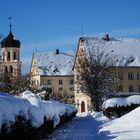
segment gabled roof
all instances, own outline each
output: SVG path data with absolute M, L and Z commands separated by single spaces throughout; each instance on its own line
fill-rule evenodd
M 83 37 L 79 39 L 81 40 L 82 38 L 82 42 L 85 49 L 86 50 L 90 51 L 93 47 L 98 47 L 99 50 L 104 52 L 106 54 L 111 55 L 117 59 L 122 60 L 123 60 L 123 66 L 130 66 L 139 67 L 140 65 L 140 39 L 132 38 L 109 38 L 109 40 L 106 40 L 102 38 L 87 37 Z
M 40 52 L 36 52 L 38 53 L 34 53 L 34 57 L 37 63 L 39 70 L 39 74 L 42 75 L 73 75 L 72 70 L 74 56 L 73 55 L 69 53 L 59 52 L 59 54 L 54 53 L 56 52 L 45 53 L 47 52 L 42 53 Z

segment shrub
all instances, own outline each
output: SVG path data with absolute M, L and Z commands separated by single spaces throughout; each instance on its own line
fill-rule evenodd
M 53 131 L 54 131 L 54 121 L 52 120 L 47 120 L 47 118 L 44 118 L 44 124 L 43 124 L 38 128 L 36 128 L 32 127 L 31 123 L 28 119 L 28 121 L 22 116 L 20 115 L 16 117 L 16 119 L 15 123 L 10 125 L 10 127 L 7 123 L 3 123 L 1 129 L 0 136 L 0 140 L 20 140 L 18 139 L 23 140 L 21 139 L 26 140 L 38 140 L 45 136 Z M 70 114 L 65 114 L 60 117 L 60 121 L 58 125 L 58 126 L 63 124 L 69 121 L 75 116 L 77 112 L 73 112 Z
M 120 107 L 114 106 L 116 107 L 110 107 L 108 108 L 103 111 L 104 115 L 108 117 L 109 118 L 116 117 L 120 117 L 128 113 L 133 110 L 139 106 L 140 106 L 140 104 L 130 104 L 132 105 L 122 106 L 118 106 Z

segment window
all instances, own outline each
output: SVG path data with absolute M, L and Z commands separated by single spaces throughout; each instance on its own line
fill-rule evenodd
M 140 72 L 137 72 L 137 80 L 140 80 Z
M 47 80 L 47 85 L 51 85 L 51 80 Z
M 8 69 L 6 65 L 5 68 L 5 73 L 8 73 Z
M 130 72 L 128 74 L 128 80 L 133 80 L 134 78 L 134 73 Z
M 61 80 L 59 80 L 59 85 L 63 85 L 63 81 Z
M 118 79 L 121 80 L 123 80 L 123 73 L 119 73 L 118 75 Z
M 138 87 L 138 92 L 140 92 L 140 84 Z
M 70 91 L 74 91 L 74 87 L 72 87 L 71 86 Z
M 129 92 L 133 92 L 134 90 L 132 85 L 129 85 Z
M 10 52 L 8 52 L 7 57 L 7 61 L 10 61 Z
M 9 70 L 10 68 L 10 73 L 13 73 L 13 67 L 11 65 L 10 67 Z
M 16 60 L 17 60 L 16 56 L 16 52 L 14 52 L 13 55 L 13 59 Z
M 70 85 L 73 85 L 74 84 L 74 80 L 72 79 L 70 79 Z
M 59 91 L 63 91 L 63 88 L 61 87 L 60 86 Z

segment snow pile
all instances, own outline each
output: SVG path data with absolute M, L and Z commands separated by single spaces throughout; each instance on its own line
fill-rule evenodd
M 106 109 L 110 107 L 114 107 L 118 106 L 116 107 L 127 106 L 133 104 L 140 104 L 140 95 L 132 95 L 134 96 L 130 96 L 125 98 L 112 98 L 105 101 L 104 100 L 103 107 L 105 109 Z
M 37 52 L 39 53 L 34 53 L 34 57 L 37 63 L 39 70 L 39 74 L 42 75 L 72 75 L 72 69 L 73 65 L 74 57 L 72 54 L 68 53 L 59 52 L 59 54 L 54 53 L 50 52 L 52 53 L 41 53 Z
M 97 38 L 83 37 L 84 45 L 85 49 L 90 51 L 90 48 L 91 50 L 94 46 L 95 51 L 98 50 L 105 52 L 103 53 L 110 55 L 108 56 L 112 56 L 117 62 L 117 60 L 121 60 L 121 64 L 120 65 L 120 61 L 118 65 L 127 66 L 140 66 L 140 39 L 130 38 L 110 38 L 109 42 L 101 38 Z M 98 46 L 98 49 L 97 48 Z
M 8 127 L 16 121 L 16 117 L 20 115 L 21 116 L 25 117 L 26 120 L 30 120 L 32 125 L 32 126 L 37 128 L 41 126 L 44 122 L 44 118 L 46 118 L 48 120 L 53 120 L 54 124 L 54 127 L 59 124 L 60 118 L 62 115 L 69 114 L 76 112 L 76 108 L 74 106 L 70 105 L 66 105 L 62 103 L 55 101 L 45 101 L 41 100 L 39 96 L 32 93 L 33 92 L 27 91 L 23 93 L 22 92 L 21 97 L 17 98 L 6 94 L 0 93 L 0 130 L 2 125 L 2 124 L 6 123 Z
M 100 130 L 100 134 L 103 133 L 107 133 L 108 135 L 108 137 L 113 137 L 114 139 L 112 140 L 136 140 L 140 139 L 140 120 L 139 122 L 140 118 L 140 107 L 139 107 L 134 110 L 118 119 L 114 120 L 103 126 L 104 127 Z

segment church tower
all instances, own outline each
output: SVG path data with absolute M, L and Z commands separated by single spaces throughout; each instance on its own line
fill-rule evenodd
M 15 79 L 15 78 L 20 76 L 21 74 L 21 68 L 20 53 L 20 41 L 15 39 L 13 34 L 12 31 L 11 26 L 12 28 L 11 21 L 10 19 L 10 31 L 7 37 L 5 38 L 1 41 L 2 55 L 2 61 L 1 59 L 2 65 L 2 70 L 4 74 L 7 74 L 11 77 L 9 78 Z

